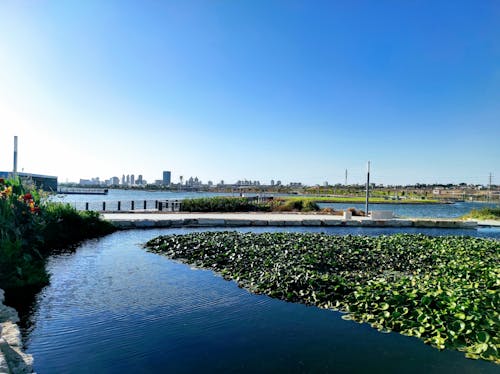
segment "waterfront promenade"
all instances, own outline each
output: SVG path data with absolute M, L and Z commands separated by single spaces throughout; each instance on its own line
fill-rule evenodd
M 235 227 L 258 226 L 329 226 L 390 227 L 415 227 L 438 228 L 468 228 L 473 229 L 479 226 L 500 226 L 499 221 L 481 221 L 452 219 L 412 218 L 373 219 L 369 217 L 361 217 L 355 216 L 349 219 L 342 216 L 319 214 L 284 213 L 166 213 L 136 212 L 138 213 L 102 213 L 103 218 L 112 222 L 116 227 L 123 229 L 157 227 Z

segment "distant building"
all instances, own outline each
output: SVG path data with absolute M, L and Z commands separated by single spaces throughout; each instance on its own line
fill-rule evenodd
M 126 184 L 126 178 L 124 174 L 122 176 L 121 184 L 124 185 Z
M 139 185 L 142 185 L 143 183 L 143 175 L 139 175 L 136 183 Z
M 130 184 L 133 185 L 135 184 L 135 177 L 133 173 L 130 177 Z
M 111 184 L 114 185 L 119 185 L 120 183 L 120 179 L 117 177 L 115 176 L 111 178 Z
M 169 171 L 163 171 L 163 175 L 162 184 L 167 186 L 171 184 L 171 172 Z
M 186 182 L 185 185 L 189 187 L 201 187 L 202 183 L 202 182 L 198 177 L 192 178 L 194 177 L 190 177 Z
M 17 176 L 24 182 L 32 183 L 38 188 L 47 191 L 57 191 L 58 181 L 56 176 L 51 176 L 35 174 L 20 172 L 16 172 Z M 5 179 L 13 177 L 13 172 L 6 172 L 0 171 L 0 177 Z

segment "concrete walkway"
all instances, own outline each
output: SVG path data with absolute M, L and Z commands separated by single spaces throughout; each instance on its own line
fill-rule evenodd
M 374 227 L 401 227 L 456 228 L 476 228 L 479 224 L 475 221 L 465 221 L 453 219 L 427 219 L 421 218 L 395 219 L 381 219 L 375 220 L 368 217 L 353 217 L 347 220 L 341 216 L 319 214 L 283 213 L 165 213 L 136 213 L 105 213 L 101 216 L 110 221 L 117 227 L 122 229 L 156 227 L 234 227 L 257 226 L 351 226 Z
M 477 222 L 478 226 L 487 226 L 496 227 L 500 227 L 500 220 L 479 220 L 475 222 Z M 475 220 L 471 220 L 469 221 L 473 221 Z

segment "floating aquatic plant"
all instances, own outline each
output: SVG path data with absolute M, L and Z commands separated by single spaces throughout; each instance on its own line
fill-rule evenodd
M 172 235 L 155 238 L 146 244 L 148 250 L 200 267 L 212 269 L 220 273 L 227 279 L 232 279 L 252 292 L 263 293 L 276 298 L 339 310 L 346 313 L 343 318 L 367 323 L 382 331 L 396 331 L 406 335 L 417 337 L 439 349 L 450 348 L 462 351 L 470 358 L 478 358 L 500 363 L 500 314 L 500 275 L 499 258 L 500 242 L 495 240 L 454 236 L 436 237 L 406 234 L 374 237 L 362 236 L 338 236 L 308 233 L 272 233 L 201 232 L 184 235 Z

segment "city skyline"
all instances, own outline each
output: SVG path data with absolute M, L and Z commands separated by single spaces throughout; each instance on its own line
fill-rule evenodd
M 85 176 L 109 179 L 118 170 L 138 170 L 148 182 L 160 179 L 166 164 L 172 172 L 172 182 L 192 175 L 206 181 L 247 179 L 265 181 L 300 182 L 308 185 L 344 183 L 345 170 L 349 170 L 348 183 L 364 183 L 367 160 L 372 162 L 372 182 L 379 184 L 452 183 L 487 184 L 492 172 L 494 185 L 500 182 L 500 72 L 498 65 L 500 58 L 500 3 L 493 1 L 474 1 L 401 3 L 365 1 L 344 3 L 293 1 L 259 1 L 215 4 L 200 1 L 148 3 L 128 1 L 53 3 L 7 1 L 0 3 L 0 170 L 12 170 L 13 136 L 19 136 L 18 171 L 59 176 L 59 182 L 76 181 Z

